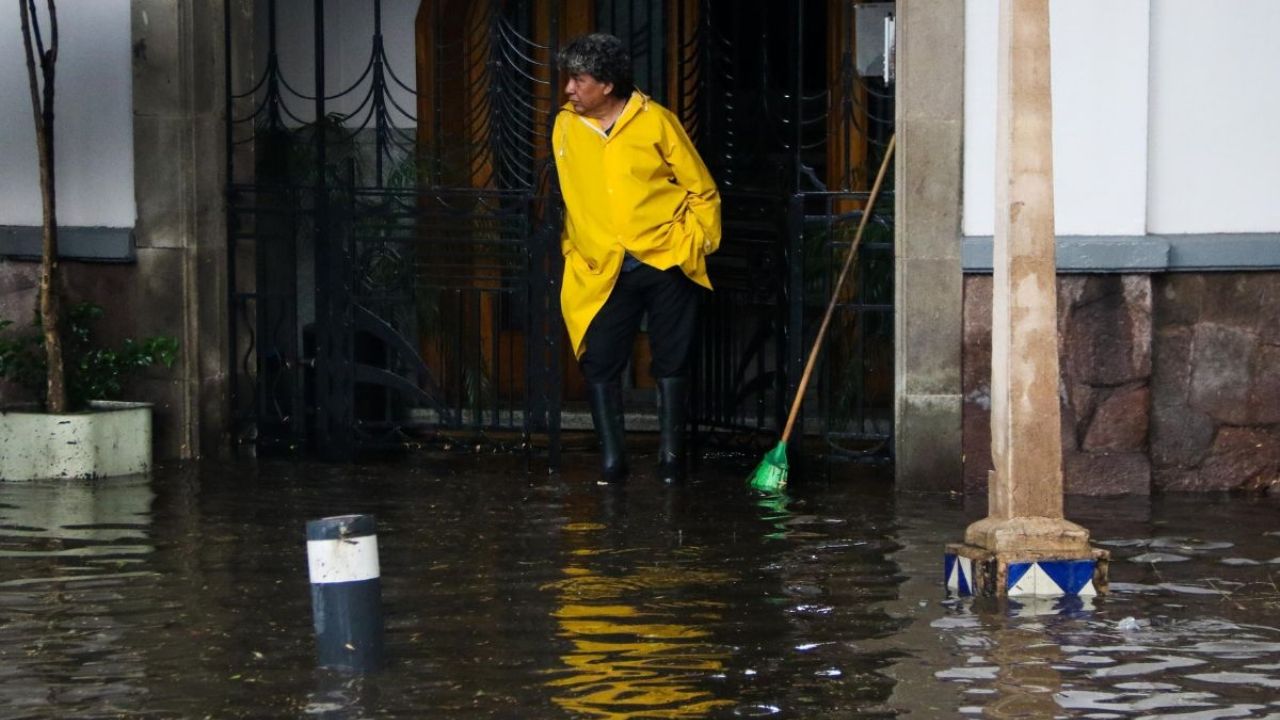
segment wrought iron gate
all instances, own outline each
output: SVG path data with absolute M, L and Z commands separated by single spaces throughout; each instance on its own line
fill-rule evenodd
M 599 27 L 630 42 L 639 86 L 680 115 L 723 190 L 725 238 L 708 265 L 717 289 L 704 303 L 693 412 L 700 441 L 761 444 L 779 427 L 839 258 L 865 205 L 865 191 L 892 127 L 892 88 L 858 71 L 855 55 L 855 3 L 845 0 L 762 3 L 752 11 L 727 0 L 255 0 L 254 37 L 237 37 L 226 9 L 228 189 L 232 384 L 239 440 L 269 447 L 313 448 L 330 457 L 348 458 L 364 448 L 401 445 L 421 431 L 476 434 L 515 445 L 547 447 L 555 462 L 569 375 L 558 304 L 559 212 L 549 179 L 548 132 L 562 81 L 553 60 L 564 38 Z M 886 457 L 892 395 L 892 219 L 876 208 L 877 237 L 864 244 L 856 290 L 843 301 L 831 352 L 815 394 L 808 431 L 862 457 Z M 245 56 L 253 56 L 252 72 L 232 71 Z

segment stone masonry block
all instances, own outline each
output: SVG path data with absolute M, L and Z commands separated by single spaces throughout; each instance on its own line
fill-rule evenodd
M 1138 288 L 1127 288 L 1123 276 L 1090 277 L 1090 286 L 1081 298 L 1080 303 L 1072 308 L 1061 346 L 1068 372 L 1077 381 L 1092 385 L 1118 385 L 1147 377 L 1151 373 L 1150 354 L 1151 311 L 1149 293 L 1143 294 Z
M 1244 424 L 1248 422 L 1248 398 L 1250 383 L 1250 365 L 1257 343 L 1257 336 L 1251 332 L 1230 326 L 1202 323 L 1196 327 L 1192 342 L 1192 361 L 1189 398 L 1191 407 L 1209 415 L 1218 421 L 1233 424 Z
M 174 117 L 183 112 L 184 72 L 185 63 L 181 61 L 181 40 L 182 4 L 171 0 L 131 0 L 133 56 L 133 75 L 134 113 L 139 116 Z
M 1058 281 L 1056 329 L 1059 340 L 1059 351 L 1060 371 L 1064 377 L 1075 377 L 1080 374 L 1071 368 L 1072 357 L 1064 351 L 1064 344 L 1070 335 L 1074 309 L 1078 305 L 1086 287 L 1088 278 L 1084 276 L 1059 276 Z
M 1205 275 L 1204 297 L 1200 319 L 1203 322 L 1256 331 L 1266 297 L 1265 288 L 1272 281 L 1268 274 L 1240 273 L 1216 273 Z
M 1199 480 L 1199 468 L 1189 468 L 1178 466 L 1172 467 L 1158 467 L 1153 470 L 1153 485 L 1163 492 L 1192 492 L 1202 490 Z
M 1101 400 L 1109 394 L 1108 388 L 1099 388 L 1064 378 L 1062 382 L 1064 396 L 1062 425 L 1063 423 L 1063 448 L 1079 448 L 1088 432 L 1091 422 Z
M 1208 455 L 1200 467 L 1197 490 L 1228 490 L 1250 485 L 1256 485 L 1269 482 L 1280 476 L 1280 428 L 1221 427 Z
M 1154 411 L 1158 414 L 1166 410 L 1172 413 L 1178 413 L 1189 407 L 1193 330 L 1188 327 L 1163 328 L 1156 332 L 1153 344 L 1152 399 Z
M 1253 363 L 1253 374 L 1249 400 L 1249 413 L 1252 421 L 1261 424 L 1280 424 L 1280 345 L 1262 345 L 1257 350 Z
M 936 491 L 959 490 L 963 471 L 959 456 L 953 451 L 961 446 L 961 397 L 957 396 L 926 395 L 922 396 L 907 396 L 899 399 L 898 415 L 895 430 L 897 443 L 897 476 L 896 485 L 898 490 L 929 490 Z
M 897 240 L 899 256 L 914 259 L 948 259 L 953 274 L 959 275 L 961 244 L 957 241 L 960 231 L 962 161 L 960 147 L 962 138 L 959 124 L 919 120 L 899 129 L 898 186 L 895 191 L 899 209 L 897 213 Z
M 1127 324 L 1130 330 L 1130 338 L 1133 344 L 1130 352 L 1131 356 L 1140 367 L 1145 367 L 1145 375 L 1150 375 L 1152 346 L 1154 309 L 1153 288 L 1150 274 L 1122 275 L 1122 288 Z
M 989 388 L 991 373 L 992 314 L 993 287 L 991 275 L 969 275 L 964 278 L 963 299 L 963 331 L 962 386 L 966 396 L 980 386 Z
M 37 301 L 39 264 L 29 262 L 10 262 L 0 260 L 0 319 L 12 321 L 16 327 L 26 326 L 33 320 Z
M 191 33 L 190 37 L 192 70 L 197 77 L 209 78 L 211 82 L 196 83 L 191 89 L 193 112 L 197 114 L 221 113 L 225 97 L 224 91 L 223 0 L 190 0 L 189 6 Z
M 1064 457 L 1064 491 L 1070 495 L 1111 496 L 1118 495 L 1150 495 L 1152 486 L 1152 472 L 1150 460 L 1145 452 L 1102 453 L 1065 452 Z
M 899 94 L 899 114 L 908 121 L 941 117 L 960 121 L 963 112 L 965 12 L 963 3 L 919 4 L 905 3 L 898 8 L 899 56 L 899 80 L 902 90 Z
M 1207 453 L 1214 437 L 1217 425 L 1206 413 L 1190 408 L 1191 357 L 1194 329 L 1190 326 L 1172 326 L 1159 330 L 1155 335 L 1153 350 L 1153 372 L 1151 384 L 1151 413 L 1149 443 L 1152 463 L 1158 470 L 1153 474 L 1158 487 L 1170 474 L 1166 468 L 1197 466 Z
M 187 240 L 188 190 L 193 179 L 190 159 L 191 121 L 174 118 L 137 116 L 134 121 L 136 193 L 138 200 L 138 214 L 136 233 L 139 248 L 156 247 L 183 247 Z
M 1115 388 L 1107 397 L 1098 404 L 1097 410 L 1093 413 L 1082 443 L 1082 449 L 1089 451 L 1120 452 L 1128 451 L 1139 452 L 1146 448 L 1150 413 L 1150 392 L 1146 384 Z
M 963 463 L 963 490 L 966 495 L 985 494 L 988 488 L 988 474 L 993 468 L 991 453 L 990 400 L 988 389 L 983 388 L 984 395 L 978 395 L 979 390 L 969 390 L 964 397 L 962 431 Z
M 899 381 L 907 394 L 957 394 L 960 390 L 962 336 L 961 276 L 956 272 L 952 262 L 944 260 L 902 259 L 904 284 L 900 291 L 898 327 L 906 331 L 896 338 L 899 353 L 906 367 L 900 369 Z
M 1259 278 L 1265 279 L 1264 298 L 1258 320 L 1257 329 L 1259 336 L 1260 342 L 1272 345 L 1280 345 L 1280 273 L 1258 273 Z
M 1155 297 L 1159 299 L 1154 304 L 1156 329 L 1161 330 L 1173 327 L 1194 325 L 1200 318 L 1200 314 L 1204 301 L 1206 275 L 1198 273 L 1169 273 L 1155 278 Z
M 1150 451 L 1153 464 L 1159 468 L 1196 467 L 1207 454 L 1218 426 L 1208 415 L 1188 409 L 1180 413 L 1157 412 L 1153 413 L 1150 441 Z

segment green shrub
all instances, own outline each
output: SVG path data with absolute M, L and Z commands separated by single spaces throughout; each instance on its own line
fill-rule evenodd
M 120 398 L 124 382 L 131 374 L 154 365 L 172 366 L 176 361 L 179 344 L 175 338 L 164 336 L 151 337 L 138 341 L 126 338 L 117 350 L 98 346 L 92 332 L 92 324 L 105 313 L 100 306 L 85 301 L 72 307 L 66 313 L 67 326 L 63 341 L 68 401 L 71 411 L 86 409 L 90 400 L 111 400 Z M 44 404 L 47 389 L 46 364 L 41 320 L 38 316 L 27 332 L 0 338 L 0 377 L 22 387 Z M 0 320 L 0 332 L 14 323 L 7 320 Z

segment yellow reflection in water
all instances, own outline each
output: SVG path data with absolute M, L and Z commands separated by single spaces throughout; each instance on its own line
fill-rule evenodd
M 641 567 L 619 575 L 605 575 L 582 563 L 607 554 L 587 548 L 569 551 L 575 562 L 563 569 L 564 578 L 543 588 L 557 591 L 557 607 L 552 614 L 560 628 L 558 635 L 571 643 L 572 650 L 561 658 L 565 668 L 545 684 L 554 691 L 553 701 L 562 708 L 588 716 L 621 720 L 636 718 L 700 718 L 732 701 L 717 698 L 701 684 L 708 675 L 723 671 L 727 650 L 710 643 L 710 630 L 696 623 L 719 620 L 722 603 L 668 597 L 672 591 L 729 582 L 727 575 L 681 567 Z M 581 533 L 575 533 L 577 541 L 585 539 Z

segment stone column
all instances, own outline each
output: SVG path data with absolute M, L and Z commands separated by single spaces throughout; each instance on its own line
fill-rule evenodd
M 223 0 L 131 0 L 132 32 L 135 178 L 138 212 L 136 231 L 138 271 L 127 287 L 140 316 L 181 341 L 178 367 L 164 377 L 146 381 L 146 396 L 156 398 L 156 455 L 161 458 L 194 458 L 228 451 L 226 258 L 224 113 Z M 233 19 L 243 18 L 251 0 L 233 0 Z
M 898 2 L 897 7 L 898 39 L 895 192 L 895 408 L 894 412 L 895 482 L 898 491 L 962 489 L 961 407 L 962 277 L 960 250 L 963 124 L 964 52 L 964 2 Z
M 1000 0 L 996 171 L 991 413 L 993 465 L 990 478 L 988 517 L 968 527 L 964 544 L 947 547 L 947 567 L 961 574 L 969 567 L 968 588 L 978 594 L 1017 595 L 1092 594 L 1105 584 L 1105 555 L 1096 558 L 1088 543 L 1088 531 L 1064 519 L 1059 397 L 1050 72 L 1049 0 Z

